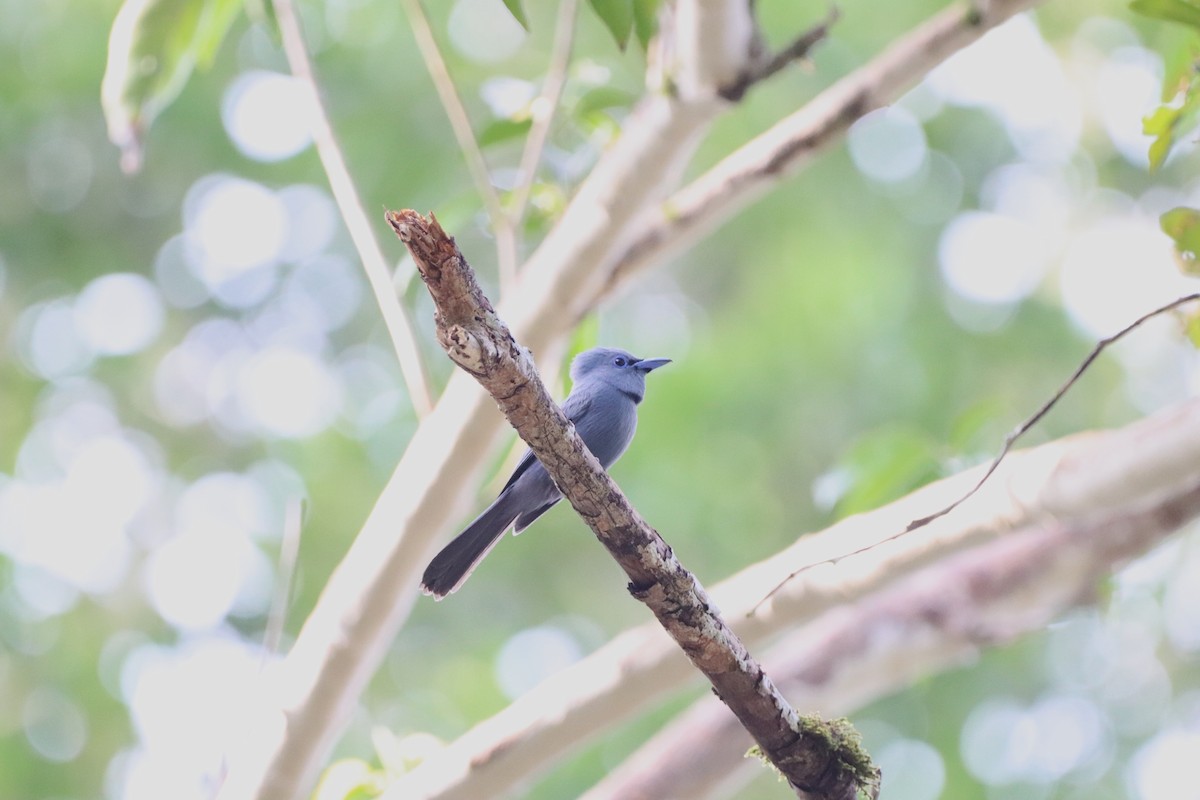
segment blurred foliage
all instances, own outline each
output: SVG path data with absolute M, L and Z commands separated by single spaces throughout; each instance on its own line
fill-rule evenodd
M 634 26 L 635 17 L 633 0 L 589 0 L 589 4 L 608 29 L 619 48 L 624 49 Z
M 1200 6 L 1188 0 L 1131 0 L 1130 9 L 1150 17 L 1182 23 L 1193 27 L 1200 28 Z
M 527 16 L 522 3 L 518 0 L 503 0 L 505 6 L 522 27 L 527 30 L 529 29 L 529 24 Z
M 103 81 L 102 97 L 111 140 L 122 149 L 128 171 L 135 171 L 140 164 L 144 137 L 155 117 L 178 96 L 197 65 L 209 67 L 241 6 L 241 0 L 126 0 L 117 15 L 110 36 L 107 66 Z
M 1181 268 L 1186 273 L 1194 275 L 1197 269 L 1196 260 L 1200 252 L 1200 210 L 1184 207 L 1177 207 L 1163 214 L 1160 218 L 1160 223 L 1163 230 L 1175 243 L 1177 257 Z
M 276 161 L 249 156 L 230 131 L 239 79 L 287 69 L 268 18 L 237 17 L 208 68 L 175 87 L 198 41 L 185 35 L 125 113 L 161 105 L 140 175 L 125 177 L 106 135 L 99 88 L 117 2 L 0 2 L 0 225 L 0 683 L 0 798 L 196 796 L 205 790 L 179 765 L 170 790 L 153 794 L 133 767 L 166 752 L 190 769 L 211 751 L 185 704 L 168 731 L 143 706 L 150 668 L 233 642 L 250 665 L 258 662 L 286 497 L 298 481 L 310 504 L 286 631 L 294 635 L 367 514 L 415 427 L 378 316 L 362 292 L 345 320 L 315 325 L 334 297 L 325 284 L 304 295 L 306 269 L 363 288 L 349 238 L 336 220 L 328 243 L 303 257 L 279 256 L 261 271 L 269 290 L 251 301 L 184 293 L 204 276 L 193 249 L 205 187 L 237 177 L 274 199 L 289 188 L 326 186 L 312 147 Z M 712 583 L 834 521 L 991 456 L 1006 433 L 1062 383 L 1098 336 L 1076 307 L 1066 276 L 1074 263 L 1090 285 L 1144 302 L 1137 290 L 1160 280 L 1170 243 L 1113 271 L 1069 258 L 1077 243 L 1125 218 L 1151 229 L 1168 208 L 1195 207 L 1197 155 L 1180 125 L 1169 126 L 1171 155 L 1151 177 L 1146 137 L 1131 156 L 1113 125 L 1137 125 L 1150 104 L 1107 118 L 1107 106 L 1089 105 L 1065 154 L 1030 148 L 1026 129 L 993 107 L 922 86 L 899 104 L 923 137 L 921 166 L 899 181 L 873 178 L 855 148 L 838 145 L 704 242 L 611 301 L 574 336 L 572 351 L 600 341 L 676 361 L 653 376 L 635 443 L 613 474 L 688 566 Z M 941 755 L 942 797 L 1122 798 L 1159 731 L 1194 723 L 1200 664 L 1166 611 L 1183 606 L 1197 548 L 1183 539 L 1114 581 L 1109 611 L 1087 612 L 853 715 L 874 755 L 901 741 L 925 741 Z M 645 615 L 624 593 L 625 580 L 566 508 L 556 508 L 524 536 L 504 541 L 452 601 L 418 604 L 337 751 L 346 794 L 397 767 L 398 741 L 427 733 L 447 741 L 506 703 L 543 665 L 504 660 L 517 633 L 545 630 L 586 654 Z M 496 257 L 482 210 L 397 4 L 370 0 L 299 3 L 324 95 L 366 208 L 433 208 L 494 290 Z M 9 515 L 16 488 L 66 482 L 87 421 L 70 416 L 73 408 L 101 418 L 105 434 L 143 457 L 153 483 L 120 540 L 129 552 L 114 584 L 79 588 L 31 558 Z M 644 53 L 614 48 L 611 22 L 581 12 L 574 60 L 524 230 L 528 253 L 612 139 L 643 84 Z M 549 58 L 556 3 L 526 1 L 529 33 L 512 52 L 484 61 L 466 43 L 462 20 L 511 3 L 427 4 L 499 186 L 510 188 L 529 108 Z M 220 585 L 231 564 L 199 559 L 164 573 L 194 488 L 211 475 L 232 475 L 260 488 L 263 509 L 244 545 L 257 555 L 226 615 L 208 625 L 174 623 L 158 596 L 165 573 Z M 719 121 L 702 145 L 691 175 L 715 163 L 942 5 L 923 0 L 888 7 L 853 0 L 809 67 L 787 70 Z M 1173 59 L 1184 45 L 1119 3 L 1049 3 L 1036 19 L 1046 50 L 1086 79 L 1061 97 L 1094 104 Z M 965 753 L 971 722 L 993 701 L 1033 715 L 1044 698 L 1067 693 L 1097 703 L 1104 748 L 1071 774 L 1034 781 L 1026 771 L 986 782 Z M 1046 269 L 1028 290 L 1000 303 L 969 298 L 950 282 L 945 232 L 971 212 L 1013 217 L 999 190 L 1015 165 L 1058 192 L 1052 205 L 1030 190 L 1019 204 L 1053 233 Z M 1171 332 L 1143 347 L 1103 357 L 1029 442 L 1126 422 L 1187 394 L 1196 374 Z M 164 298 L 161 330 L 133 352 L 92 352 L 47 373 L 34 344 L 83 319 L 86 292 L 111 272 L 138 275 Z M 289 404 L 269 405 L 255 424 L 234 389 L 280 340 L 338 378 L 337 411 L 318 432 L 280 434 Z M 604 737 L 527 790 L 537 800 L 576 796 L 701 691 L 697 686 Z M 759 2 L 766 40 L 780 46 L 826 11 L 824 5 Z M 416 281 L 405 292 L 434 381 L 445 383 L 451 368 L 433 340 L 429 301 Z M 200 378 L 194 391 L 166 379 L 181 352 Z M 68 530 L 56 549 L 86 552 L 100 530 Z M 200 683 L 156 696 L 173 713 L 205 688 Z M 764 774 L 739 797 L 780 797 L 780 788 Z M 620 28 L 645 39 L 645 1 Z M 505 478 L 502 452 L 480 502 Z M 381 224 L 377 234 L 398 261 L 403 251 Z M 887 784 L 885 798 L 932 796 Z M 288 242 L 321 225 L 285 227 Z M 1074 113 L 1066 101 L 1049 109 L 1055 120 Z

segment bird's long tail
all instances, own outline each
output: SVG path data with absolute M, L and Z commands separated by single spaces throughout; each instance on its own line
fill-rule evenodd
M 518 510 L 511 508 L 514 504 L 512 496 L 506 491 L 462 532 L 435 556 L 423 574 L 421 588 L 424 593 L 440 599 L 457 590 L 478 564 L 503 535 L 518 515 Z

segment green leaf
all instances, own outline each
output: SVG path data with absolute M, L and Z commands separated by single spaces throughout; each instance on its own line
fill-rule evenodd
M 634 22 L 634 0 L 589 0 L 590 4 L 612 35 L 618 46 L 622 51 L 626 47 Z
M 533 122 L 529 117 L 522 119 L 500 119 L 492 121 L 480 132 L 478 139 L 480 147 L 486 147 L 524 136 L 529 130 Z
M 1179 109 L 1164 105 L 1159 107 L 1155 111 L 1143 118 L 1143 134 L 1155 137 L 1149 147 L 1149 158 L 1151 171 L 1159 168 L 1165 160 L 1173 143 L 1175 127 L 1178 121 Z
M 360 759 L 349 758 L 336 761 L 325 770 L 312 796 L 314 800 L 371 800 L 381 794 L 386 785 L 385 777 L 382 772 L 374 769 L 366 762 Z
M 1182 270 L 1189 275 L 1200 276 L 1200 223 L 1200 210 L 1187 207 L 1178 207 L 1164 213 L 1160 218 L 1161 229 L 1174 241 L 1178 261 Z
M 243 8 L 243 0 L 208 0 L 204 5 L 197 28 L 194 45 L 197 65 L 202 69 L 208 69 L 212 64 L 233 22 Z M 273 4 L 268 1 L 267 5 L 273 9 Z
M 1145 16 L 1185 24 L 1200 29 L 1200 5 L 1190 0 L 1131 0 L 1130 9 Z
M 110 34 L 108 59 L 101 89 L 101 98 L 110 138 L 122 151 L 122 168 L 130 173 L 140 167 L 145 134 L 153 121 L 180 93 L 196 66 L 210 64 L 240 7 L 240 0 L 125 0 L 117 14 Z
M 530 30 L 527 16 L 522 4 L 521 0 L 503 0 L 504 4 L 514 18 L 526 31 Z
M 648 48 L 650 41 L 658 30 L 658 11 L 662 0 L 633 0 L 634 29 L 639 42 L 644 50 Z
M 1177 42 L 1175 46 L 1165 44 L 1158 47 L 1163 58 L 1164 66 L 1164 75 L 1160 101 L 1166 105 L 1186 93 L 1197 73 L 1197 61 L 1200 61 L 1200 48 L 1197 47 L 1198 41 L 1191 33 L 1177 30 L 1179 37 L 1162 37 L 1173 39 L 1182 37 L 1182 41 Z
M 1200 82 L 1193 71 L 1193 76 L 1182 93 L 1182 99 L 1176 104 L 1163 104 L 1143 119 L 1143 133 L 1155 137 L 1149 148 L 1149 158 L 1151 170 L 1157 170 L 1165 161 L 1175 143 L 1182 135 L 1195 126 L 1197 119 L 1200 115 Z

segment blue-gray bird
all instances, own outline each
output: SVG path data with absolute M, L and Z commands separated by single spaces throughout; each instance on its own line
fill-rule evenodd
M 634 436 L 637 420 L 637 405 L 643 400 L 646 374 L 670 362 L 667 358 L 640 359 L 620 349 L 594 348 L 578 355 L 571 365 L 572 389 L 561 408 L 594 456 L 607 470 L 623 454 Z M 511 525 L 518 534 L 562 499 L 562 495 L 542 465 L 531 451 L 527 451 L 495 501 L 431 561 L 422 578 L 422 591 L 439 599 L 455 591 Z

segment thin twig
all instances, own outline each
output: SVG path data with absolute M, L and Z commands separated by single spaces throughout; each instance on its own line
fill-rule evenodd
M 509 219 L 519 242 L 519 235 L 535 176 L 565 84 L 572 51 L 578 0 L 562 0 L 559 9 L 550 64 L 541 94 L 532 105 L 532 123 L 519 164 L 519 182 L 513 192 Z
M 1007 435 L 1000 450 L 982 476 L 971 489 L 950 504 L 931 514 L 911 521 L 905 529 L 863 547 L 826 559 L 807 564 L 792 572 L 760 600 L 747 615 L 752 615 L 782 587 L 801 573 L 820 565 L 836 563 L 846 558 L 869 551 L 881 545 L 895 540 L 948 514 L 978 492 L 994 473 L 1017 440 L 1043 419 L 1105 349 L 1150 319 L 1192 301 L 1200 300 L 1200 293 L 1193 293 L 1174 300 L 1143 315 L 1116 333 L 1099 341 L 1066 382 L 1033 414 L 1027 418 Z
M 502 292 L 506 293 L 515 283 L 517 260 L 517 248 L 513 227 L 504 211 L 497 191 L 491 182 L 488 166 L 476 139 L 465 107 L 451 77 L 427 16 L 420 0 L 403 0 L 402 6 L 408 19 L 423 60 L 433 82 L 473 181 L 484 205 L 496 239 L 499 279 Z
M 295 574 L 302 529 L 303 509 L 303 501 L 299 498 L 292 498 L 287 503 L 285 508 L 277 577 L 274 593 L 268 613 L 263 640 L 263 660 L 278 651 L 287 614 L 292 581 Z
M 721 88 L 720 93 L 722 97 L 733 102 L 739 101 L 751 87 L 773 76 L 792 62 L 805 58 L 811 49 L 826 38 L 831 27 L 840 17 L 840 10 L 832 6 L 824 21 L 807 30 L 786 47 L 782 49 L 753 69 L 744 73 L 736 82 Z
M 335 200 L 362 263 L 393 345 L 414 411 L 422 419 L 432 408 L 431 396 L 417 344 L 405 310 L 393 288 L 389 268 L 360 200 L 320 95 L 293 0 L 273 0 L 284 49 L 292 73 L 309 97 L 312 112 L 311 127 L 316 148 Z

